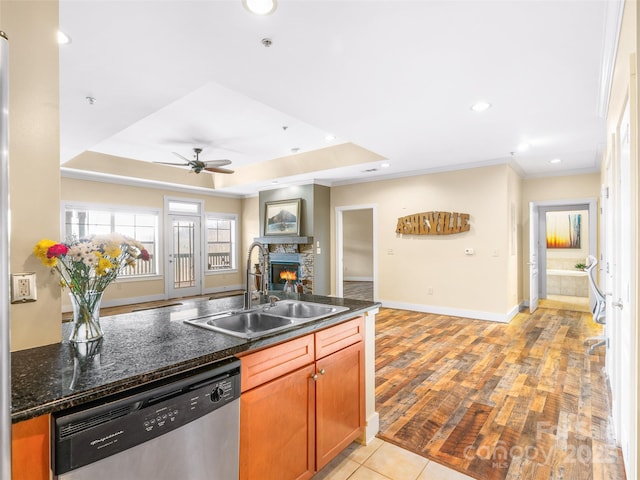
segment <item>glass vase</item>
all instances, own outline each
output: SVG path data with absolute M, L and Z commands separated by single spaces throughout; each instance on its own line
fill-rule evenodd
M 85 292 L 69 293 L 73 312 L 73 326 L 69 341 L 75 343 L 80 343 L 96 341 L 104 335 L 99 321 L 100 307 L 103 292 L 93 291 L 87 291 Z

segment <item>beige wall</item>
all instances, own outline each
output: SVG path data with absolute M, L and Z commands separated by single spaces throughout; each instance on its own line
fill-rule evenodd
M 509 253 L 509 204 L 512 200 L 518 208 L 518 179 L 508 165 L 495 166 L 344 186 L 332 188 L 332 208 L 366 204 L 376 205 L 378 279 L 378 295 L 381 302 L 474 311 L 502 315 L 517 307 L 517 285 L 509 285 L 509 270 L 517 267 L 517 253 Z M 452 211 L 470 214 L 471 231 L 459 234 L 442 236 L 425 236 L 399 235 L 395 233 L 397 218 L 426 211 Z M 463 251 L 470 246 L 476 253 L 468 257 Z M 335 271 L 332 275 L 332 289 L 335 293 Z M 427 294 L 431 287 L 434 294 Z
M 152 188 L 125 186 L 108 183 L 62 178 L 62 202 L 81 202 L 101 204 L 146 207 L 164 210 L 164 197 L 203 200 L 205 213 L 230 213 L 237 214 L 240 227 L 239 238 L 243 240 L 242 222 L 243 200 L 236 198 L 206 195 L 191 194 Z M 105 302 L 130 298 L 134 299 L 156 295 L 164 295 L 164 278 L 159 278 L 148 281 L 128 281 L 124 279 L 119 279 L 105 291 L 104 298 Z M 238 271 L 221 274 L 205 275 L 204 292 L 223 289 L 228 286 L 237 286 L 242 284 L 243 255 L 240 250 L 238 261 Z M 55 288 L 55 279 L 52 279 L 50 288 Z M 160 230 L 162 233 L 163 213 L 161 219 Z M 65 306 L 69 303 L 66 298 L 62 301 Z M 159 268 L 162 272 L 163 265 L 161 260 Z
M 522 252 L 521 261 L 522 283 L 521 298 L 529 300 L 529 268 L 527 264 L 529 260 L 529 240 L 530 236 L 529 207 L 530 202 L 537 202 L 557 200 L 566 200 L 595 198 L 599 197 L 601 183 L 599 173 L 589 174 L 527 179 L 523 180 L 522 197 Z
M 507 241 L 508 245 L 507 270 L 507 306 L 514 305 L 520 305 L 522 301 L 522 296 L 520 295 L 521 277 L 521 264 L 520 260 L 522 253 L 522 217 L 521 213 L 522 209 L 522 178 L 510 167 L 507 171 L 507 180 L 508 178 L 507 191 L 508 202 L 507 211 Z
M 51 274 L 32 254 L 33 245 L 43 237 L 55 238 L 59 232 L 59 208 L 60 190 L 59 167 L 59 103 L 58 46 L 56 42 L 56 33 L 58 26 L 58 1 L 1 1 L 0 6 L 0 28 L 9 36 L 9 134 L 11 234 L 10 239 L 10 272 L 36 272 L 38 295 L 37 302 L 11 305 L 11 349 L 16 350 L 58 342 L 61 338 L 60 317 L 60 289 L 47 288 Z
M 364 210 L 345 210 L 343 213 L 343 233 L 344 237 L 343 246 L 343 276 L 344 280 L 354 279 L 359 280 L 373 279 L 373 218 L 371 209 Z
M 240 266 L 244 273 L 246 270 L 248 249 L 254 239 L 261 236 L 260 228 L 259 209 L 259 196 L 254 196 L 243 200 L 242 209 L 242 221 L 243 227 L 242 244 L 242 248 L 240 257 L 241 261 Z M 254 250 L 252 263 L 258 263 L 258 252 Z M 242 280 L 246 282 L 246 277 Z

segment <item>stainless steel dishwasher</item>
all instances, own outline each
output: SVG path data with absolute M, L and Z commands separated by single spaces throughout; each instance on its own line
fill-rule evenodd
M 170 480 L 183 479 L 196 480 L 237 480 L 239 475 L 239 432 L 240 360 L 234 359 L 169 383 L 151 385 L 127 395 L 103 400 L 97 405 L 74 408 L 54 415 L 53 470 L 59 480 L 145 480 L 149 479 Z

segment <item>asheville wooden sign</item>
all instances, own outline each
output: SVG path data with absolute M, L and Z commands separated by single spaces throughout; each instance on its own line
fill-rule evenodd
M 469 214 L 454 212 L 445 212 L 433 211 L 414 214 L 398 218 L 396 233 L 401 234 L 426 235 L 446 235 L 470 231 Z

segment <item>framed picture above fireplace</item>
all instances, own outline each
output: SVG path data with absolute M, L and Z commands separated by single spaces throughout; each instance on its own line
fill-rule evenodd
M 301 199 L 288 200 L 269 202 L 265 202 L 265 236 L 282 236 L 286 235 L 295 236 L 300 236 L 300 221 Z

